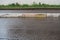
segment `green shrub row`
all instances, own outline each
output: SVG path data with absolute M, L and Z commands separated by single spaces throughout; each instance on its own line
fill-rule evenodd
M 14 3 L 6 5 L 0 5 L 0 8 L 23 8 L 27 7 L 28 8 L 30 7 L 35 8 L 33 7 L 38 8 L 36 7 L 41 8 L 60 8 L 60 5 L 52 5 L 41 3 L 39 2 L 38 4 L 34 2 L 32 2 L 34 3 L 30 5 L 28 4 L 24 4 Z

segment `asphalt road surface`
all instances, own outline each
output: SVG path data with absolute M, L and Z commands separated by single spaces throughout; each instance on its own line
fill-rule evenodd
M 60 18 L 0 18 L 0 40 L 60 40 Z

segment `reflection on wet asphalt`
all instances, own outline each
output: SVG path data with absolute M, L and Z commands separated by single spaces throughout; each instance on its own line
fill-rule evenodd
M 48 18 L 44 19 L 36 18 L 0 18 L 0 40 L 60 40 L 60 19 L 56 18 Z

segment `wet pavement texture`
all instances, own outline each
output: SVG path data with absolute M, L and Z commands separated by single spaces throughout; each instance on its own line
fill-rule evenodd
M 0 40 L 60 40 L 60 19 L 58 18 L 0 18 Z

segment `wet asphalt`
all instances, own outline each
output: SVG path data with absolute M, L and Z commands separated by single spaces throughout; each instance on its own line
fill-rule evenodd
M 0 18 L 0 40 L 60 40 L 60 18 Z

